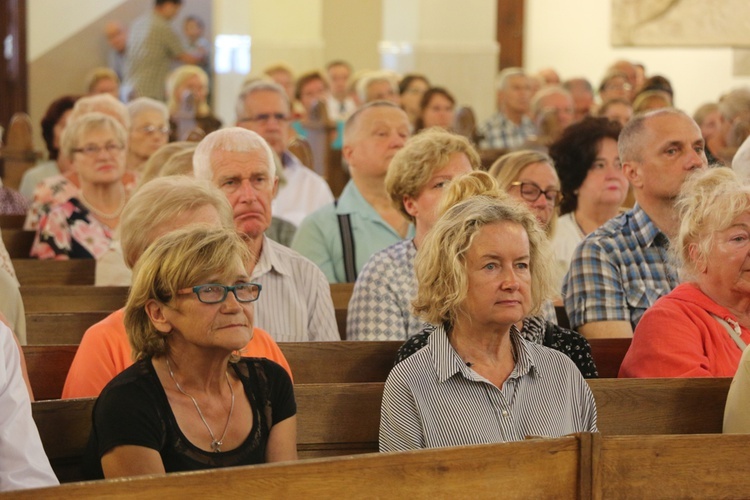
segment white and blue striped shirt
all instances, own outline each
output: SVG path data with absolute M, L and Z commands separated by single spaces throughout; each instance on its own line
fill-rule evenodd
M 511 338 L 516 357 L 516 364 L 511 374 L 500 389 L 466 365 L 450 344 L 444 328 L 440 326 L 430 335 L 427 345 L 395 366 L 386 380 L 381 409 L 379 447 L 381 452 L 514 441 L 522 440 L 529 435 L 556 437 L 572 433 L 597 431 L 595 401 L 589 387 L 572 361 L 563 354 L 521 338 L 515 326 L 511 330 Z

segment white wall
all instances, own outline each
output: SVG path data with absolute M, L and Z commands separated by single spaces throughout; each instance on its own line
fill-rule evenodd
M 525 67 L 532 72 L 547 66 L 555 67 L 563 78 L 585 76 L 597 87 L 609 63 L 622 58 L 643 63 L 648 75 L 660 74 L 670 79 L 675 91 L 675 105 L 691 114 L 702 103 L 717 100 L 721 94 L 735 87 L 750 85 L 750 77 L 737 78 L 732 75 L 732 50 L 728 48 L 615 48 L 610 45 L 611 0 L 526 0 L 524 52 Z M 707 1 L 706 8 L 711 8 Z

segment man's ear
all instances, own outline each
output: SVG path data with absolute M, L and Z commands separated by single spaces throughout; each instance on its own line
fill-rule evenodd
M 404 195 L 403 200 L 403 204 L 405 209 L 408 214 L 415 218 L 418 214 L 418 210 L 416 206 L 414 198 L 408 195 Z
M 173 327 L 171 323 L 166 317 L 164 312 L 167 306 L 158 302 L 151 298 L 144 306 L 145 311 L 155 328 L 160 332 L 166 334 L 170 333 L 172 331 Z
M 634 161 L 623 162 L 622 167 L 623 173 L 630 184 L 635 188 L 643 188 L 643 181 L 642 170 L 643 166 L 640 162 Z
M 279 186 L 279 177 L 275 175 L 274 180 L 273 191 L 272 195 L 273 194 L 272 198 L 275 198 L 277 194 Z

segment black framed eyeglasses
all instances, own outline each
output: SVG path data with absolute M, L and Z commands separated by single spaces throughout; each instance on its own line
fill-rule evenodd
M 543 191 L 539 186 L 533 183 L 517 181 L 511 183 L 510 186 L 518 186 L 522 198 L 527 201 L 532 202 L 536 202 L 541 195 L 544 195 L 549 204 L 556 205 L 561 201 L 561 190 L 552 188 Z
M 259 297 L 263 285 L 256 283 L 239 283 L 235 285 L 208 284 L 198 285 L 191 288 L 182 289 L 177 292 L 178 294 L 195 293 L 201 303 L 211 304 L 220 303 L 225 301 L 230 291 L 234 294 L 238 302 L 245 303 L 255 302 Z
M 252 117 L 248 117 L 240 119 L 239 122 L 255 122 L 259 123 L 264 124 L 268 123 L 272 118 L 279 122 L 283 123 L 289 121 L 289 116 L 285 114 L 281 113 L 262 113 Z
M 112 155 L 118 153 L 124 149 L 124 145 L 110 143 L 103 146 L 101 146 L 94 144 L 89 144 L 81 148 L 76 148 L 71 151 L 74 153 L 80 153 L 90 157 L 97 157 L 102 151 L 106 151 L 108 154 Z

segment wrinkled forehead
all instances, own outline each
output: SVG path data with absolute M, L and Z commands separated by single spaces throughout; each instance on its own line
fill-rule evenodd
M 255 175 L 269 173 L 268 157 L 265 151 L 259 150 L 245 151 L 239 152 L 235 151 L 215 150 L 211 152 L 210 161 L 214 177 L 249 177 Z

